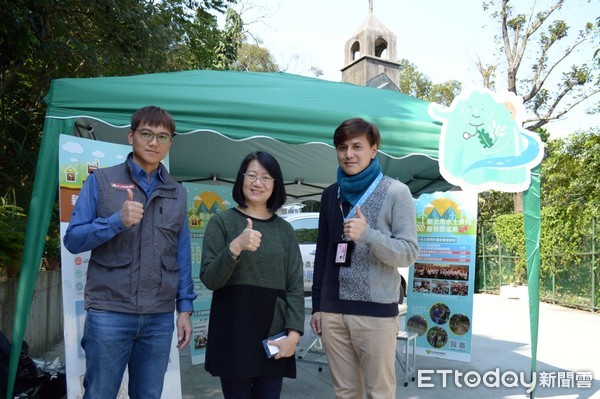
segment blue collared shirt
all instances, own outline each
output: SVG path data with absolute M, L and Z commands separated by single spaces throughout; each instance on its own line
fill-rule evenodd
M 98 200 L 98 187 L 93 172 L 87 178 L 79 194 L 76 204 L 77 211 L 71 217 L 64 239 L 64 245 L 72 253 L 79 253 L 91 250 L 106 242 L 119 233 L 127 229 L 123 224 L 121 219 L 120 210 L 107 218 L 97 217 L 96 213 Z M 178 238 L 177 261 L 179 265 L 179 282 L 177 298 L 177 310 L 181 312 L 188 312 L 193 311 L 193 301 L 197 296 L 193 290 L 194 286 L 191 276 L 191 266 L 190 233 L 187 221 L 185 219 Z M 148 198 L 156 186 L 159 180 L 164 181 L 160 168 L 148 178 L 148 174 L 139 166 L 135 163 L 130 155 L 127 160 L 130 164 L 135 175 L 141 187 Z

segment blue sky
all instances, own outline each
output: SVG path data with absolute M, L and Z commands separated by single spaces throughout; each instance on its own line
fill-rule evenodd
M 436 84 L 449 80 L 460 80 L 464 85 L 480 85 L 481 79 L 474 64 L 478 58 L 485 64 L 495 63 L 493 37 L 496 33 L 492 21 L 482 8 L 480 0 L 431 0 L 425 1 L 373 0 L 373 14 L 397 36 L 397 58 L 407 58 Z M 260 40 L 276 59 L 282 69 L 292 73 L 310 76 L 310 66 L 318 66 L 323 72 L 322 80 L 341 81 L 341 69 L 344 65 L 344 45 L 366 18 L 369 10 L 369 0 L 264 0 L 260 1 L 244 0 L 241 4 L 244 8 L 242 15 L 249 31 Z M 576 25 L 600 16 L 600 2 L 596 0 L 568 0 L 557 17 L 565 18 L 572 27 L 570 36 L 574 36 Z M 570 113 L 566 121 L 545 125 L 554 137 L 563 136 L 577 129 L 598 126 L 598 117 L 590 117 L 584 113 L 585 106 L 580 106 Z M 587 57 L 592 51 L 589 46 L 582 55 Z M 546 0 L 537 0 L 543 6 L 551 2 Z M 499 90 L 501 80 L 497 78 Z M 535 3 L 531 0 L 527 4 Z

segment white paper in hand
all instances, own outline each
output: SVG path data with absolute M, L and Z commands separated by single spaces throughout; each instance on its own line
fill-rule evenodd
M 279 348 L 277 346 L 268 344 L 268 341 L 277 341 L 282 339 L 286 337 L 286 336 L 285 332 L 281 332 L 262 341 L 263 345 L 266 355 L 270 358 L 277 354 L 279 352 Z

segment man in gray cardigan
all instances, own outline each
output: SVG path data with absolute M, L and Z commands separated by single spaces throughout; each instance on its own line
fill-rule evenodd
M 379 129 L 374 125 L 357 117 L 344 122 L 335 130 L 334 141 L 339 165 L 337 182 L 322 193 L 312 292 L 313 313 L 311 327 L 322 339 L 332 377 L 336 398 L 364 398 L 365 390 L 368 398 L 394 398 L 396 389 L 395 360 L 396 337 L 398 332 L 398 302 L 401 277 L 397 267 L 409 267 L 418 256 L 415 209 L 410 191 L 405 184 L 383 175 L 376 156 L 380 141 Z

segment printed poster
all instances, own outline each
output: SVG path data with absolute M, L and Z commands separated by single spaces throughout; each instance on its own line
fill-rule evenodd
M 418 333 L 416 353 L 420 355 L 470 362 L 471 356 L 472 319 L 475 272 L 477 217 L 477 194 L 468 192 L 438 192 L 421 195 L 415 202 L 418 239 L 420 250 L 419 256 L 410 270 L 407 294 L 406 330 Z
M 198 183 L 187 183 L 182 183 L 188 192 L 187 198 L 188 220 L 191 235 L 192 269 L 192 276 L 194 283 L 194 290 L 198 296 L 194 303 L 194 313 L 192 317 L 193 339 L 191 343 L 191 360 L 194 365 L 204 363 L 207 341 L 207 336 L 212 293 L 202 283 L 199 278 L 200 272 L 202 249 L 202 243 L 207 222 L 217 211 L 229 208 L 234 205 L 231 185 L 220 186 Z
M 84 290 L 90 253 L 71 254 L 66 248 L 62 247 L 62 238 L 66 232 L 71 214 L 84 181 L 92 170 L 111 166 L 124 162 L 131 149 L 130 145 L 122 145 L 79 138 L 61 133 L 59 141 L 59 194 L 63 295 L 64 331 L 67 389 L 67 398 L 72 399 L 81 399 L 83 395 L 83 382 L 85 371 L 85 354 L 80 344 L 83 334 L 86 312 L 84 308 Z M 169 363 L 165 377 L 162 399 L 181 399 L 181 384 L 179 366 L 179 353 L 176 348 L 177 332 L 175 328 Z M 126 371 L 117 398 L 122 399 L 128 398 L 128 376 Z M 168 167 L 168 158 L 162 162 Z

